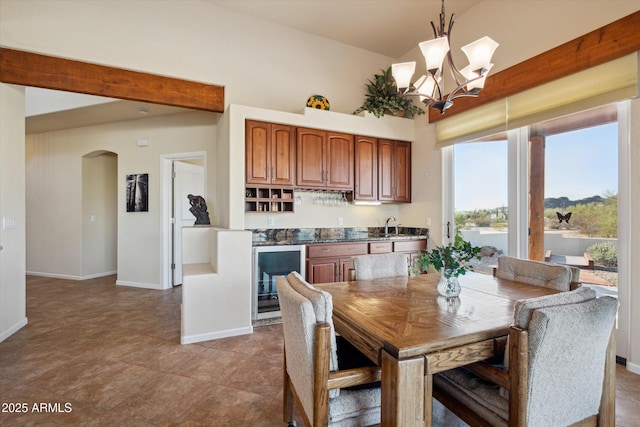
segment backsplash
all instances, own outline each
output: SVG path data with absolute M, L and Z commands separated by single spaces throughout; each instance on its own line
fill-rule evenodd
M 426 228 L 403 227 L 399 226 L 397 234 L 393 226 L 387 236 L 384 235 L 384 227 L 352 227 L 330 228 L 285 228 L 263 229 L 249 229 L 253 234 L 252 238 L 254 245 L 267 244 L 283 244 L 310 243 L 357 240 L 379 239 L 400 237 L 409 238 L 427 238 L 430 231 Z

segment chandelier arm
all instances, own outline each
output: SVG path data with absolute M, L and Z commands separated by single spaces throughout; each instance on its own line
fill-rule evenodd
M 468 92 L 465 88 L 466 85 L 483 77 L 484 73 L 479 76 L 475 78 L 469 80 L 463 83 L 458 85 L 455 90 L 449 93 L 447 97 L 447 101 L 451 101 L 456 98 L 464 96 L 473 97 L 477 97 L 480 90 Z
M 431 72 L 431 74 L 436 86 L 438 94 L 438 98 L 436 99 L 443 99 L 444 94 L 443 85 L 442 87 L 439 81 L 441 79 L 436 78 L 437 72 L 438 71 L 435 72 Z
M 450 43 L 450 35 L 452 31 L 453 26 L 455 22 L 455 15 L 453 12 L 450 18 L 449 25 L 446 33 L 448 38 Z
M 451 50 L 448 51 L 447 56 L 448 64 L 450 68 L 450 72 L 455 82 L 456 86 L 460 87 L 465 85 L 466 78 L 459 70 L 456 66 L 453 60 Z

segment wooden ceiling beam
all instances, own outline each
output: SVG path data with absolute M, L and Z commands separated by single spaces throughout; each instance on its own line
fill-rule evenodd
M 135 101 L 139 101 L 220 113 L 224 113 L 224 87 L 151 74 L 50 56 L 5 48 L 0 48 L 0 82 L 87 94 Z
M 429 122 L 432 123 L 484 104 L 501 99 L 540 85 L 616 59 L 640 50 L 640 11 L 638 11 L 557 47 L 487 77 L 485 86 L 477 98 L 459 98 L 454 101 L 454 105 L 443 114 L 429 107 Z

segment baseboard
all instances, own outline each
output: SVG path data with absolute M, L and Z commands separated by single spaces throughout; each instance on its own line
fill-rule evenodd
M 115 285 L 134 287 L 147 289 L 158 290 L 164 290 L 165 288 L 160 284 L 145 283 L 128 281 L 118 280 L 117 280 Z
M 113 271 L 98 273 L 90 275 L 82 276 L 61 274 L 40 272 L 28 271 L 27 270 L 26 275 L 29 275 L 41 277 L 56 278 L 68 280 L 82 281 L 97 278 L 104 277 L 112 275 L 117 274 L 117 271 Z
M 82 275 L 81 280 L 86 280 L 104 277 L 113 275 L 117 274 L 117 270 L 113 270 L 115 271 L 110 271 L 106 272 L 98 273 L 90 275 L 83 276 Z
M 628 362 L 626 364 L 626 369 L 631 372 L 636 374 L 640 375 L 640 365 Z
M 40 277 L 55 278 L 69 280 L 74 280 L 78 281 L 82 280 L 82 276 L 71 275 L 41 272 L 30 271 L 26 271 L 26 275 L 36 276 Z
M 253 333 L 253 327 L 249 326 L 249 327 L 230 329 L 222 331 L 196 335 L 186 336 L 181 336 L 181 344 L 189 344 L 206 341 L 242 335 L 249 334 Z
M 0 332 L 0 342 L 4 341 L 6 339 L 28 324 L 28 320 L 27 317 L 25 317 L 17 323 L 9 328 L 5 331 Z

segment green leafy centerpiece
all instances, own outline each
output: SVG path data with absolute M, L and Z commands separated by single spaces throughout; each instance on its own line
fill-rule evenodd
M 441 272 L 441 277 L 437 287 L 439 294 L 447 298 L 453 298 L 458 297 L 461 291 L 461 287 L 459 283 L 458 277 L 474 269 L 469 263 L 474 258 L 479 259 L 480 248 L 472 246 L 470 242 L 466 241 L 458 234 L 456 234 L 455 241 L 446 245 L 438 246 L 429 251 L 425 251 L 420 258 L 416 261 L 417 273 L 428 270 L 431 265 L 436 271 Z
M 375 74 L 373 80 L 369 80 L 366 85 L 367 91 L 363 105 L 353 113 L 358 114 L 363 111 L 367 111 L 379 118 L 385 114 L 389 114 L 411 118 L 415 115 L 425 114 L 424 110 L 415 105 L 409 97 L 405 96 L 398 92 L 396 83 L 392 75 L 391 67 L 385 70 L 381 70 L 381 74 Z

